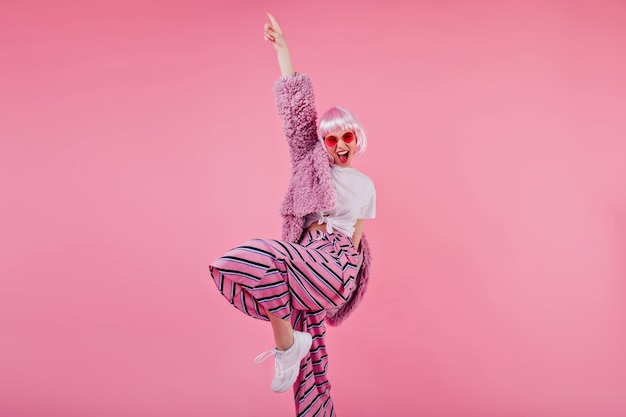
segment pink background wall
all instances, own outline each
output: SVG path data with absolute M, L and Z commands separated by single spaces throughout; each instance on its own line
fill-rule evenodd
M 354 110 L 369 131 L 370 149 L 354 165 L 374 178 L 378 191 L 378 218 L 366 225 L 374 253 L 374 280 L 360 310 L 341 327 L 328 330 L 332 390 L 339 416 L 520 417 L 625 417 L 626 413 L 626 4 L 621 1 L 488 1 L 223 2 L 219 1 L 1 2 L 0 9 L 0 417 L 148 416 L 273 416 L 293 414 L 291 395 L 270 393 L 271 364 L 252 365 L 253 356 L 273 345 L 268 323 L 252 320 L 227 305 L 208 278 L 207 263 L 250 237 L 279 237 L 278 208 L 288 180 L 288 156 L 270 89 L 279 74 L 274 51 L 263 39 L 264 11 L 272 11 L 285 30 L 297 69 L 313 77 L 320 111 L 338 103 Z

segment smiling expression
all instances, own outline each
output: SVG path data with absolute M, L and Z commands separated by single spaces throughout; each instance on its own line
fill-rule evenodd
M 355 152 L 357 139 L 353 131 L 345 130 L 338 130 L 332 132 L 325 137 L 324 143 L 328 152 L 333 159 L 333 163 L 342 167 L 351 167 L 351 163 Z

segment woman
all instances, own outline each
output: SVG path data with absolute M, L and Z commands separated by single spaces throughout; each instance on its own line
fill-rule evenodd
M 365 292 L 369 267 L 369 249 L 363 233 L 364 220 L 375 216 L 375 190 L 372 180 L 351 166 L 353 157 L 366 149 L 366 137 L 357 119 L 348 111 L 338 107 L 332 108 L 323 115 L 317 128 L 312 85 L 308 76 L 295 72 L 283 33 L 274 17 L 268 13 L 269 20 L 264 29 L 265 39 L 276 48 L 281 76 L 274 86 L 276 105 L 283 122 L 292 162 L 292 177 L 281 210 L 283 221 L 283 241 L 254 239 L 228 252 L 208 267 L 220 292 L 239 310 L 255 318 L 271 321 L 276 347 L 259 355 L 254 361 L 258 363 L 270 356 L 275 356 L 275 374 L 271 387 L 274 392 L 284 392 L 293 386 L 297 415 L 335 415 L 330 395 L 330 385 L 326 377 L 327 356 L 324 343 L 325 321 L 337 326 L 354 309 Z

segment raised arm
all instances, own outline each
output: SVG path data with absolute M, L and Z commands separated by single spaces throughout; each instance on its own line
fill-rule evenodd
M 280 79 L 276 81 L 273 89 L 277 111 L 283 122 L 283 130 L 288 143 L 292 160 L 299 160 L 309 153 L 315 146 L 319 146 L 316 123 L 317 117 L 314 100 L 313 88 L 310 79 L 307 75 L 295 72 L 289 51 L 282 30 L 273 16 L 268 13 L 270 23 L 266 23 L 264 29 L 265 39 L 273 45 L 277 52 L 278 61 L 281 73 Z
M 277 52 L 277 57 L 282 77 L 294 76 L 295 72 L 291 57 L 282 30 L 273 16 L 269 13 L 267 13 L 270 23 L 266 23 L 264 28 L 265 36 L 265 40 L 270 42 L 273 45 Z

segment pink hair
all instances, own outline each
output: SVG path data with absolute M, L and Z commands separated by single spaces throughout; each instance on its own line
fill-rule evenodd
M 318 133 L 319 138 L 324 145 L 324 138 L 331 133 L 340 130 L 353 131 L 356 136 L 356 142 L 355 155 L 358 155 L 364 152 L 367 146 L 367 139 L 363 128 L 354 114 L 342 107 L 337 106 L 329 109 L 322 115 L 319 122 Z

